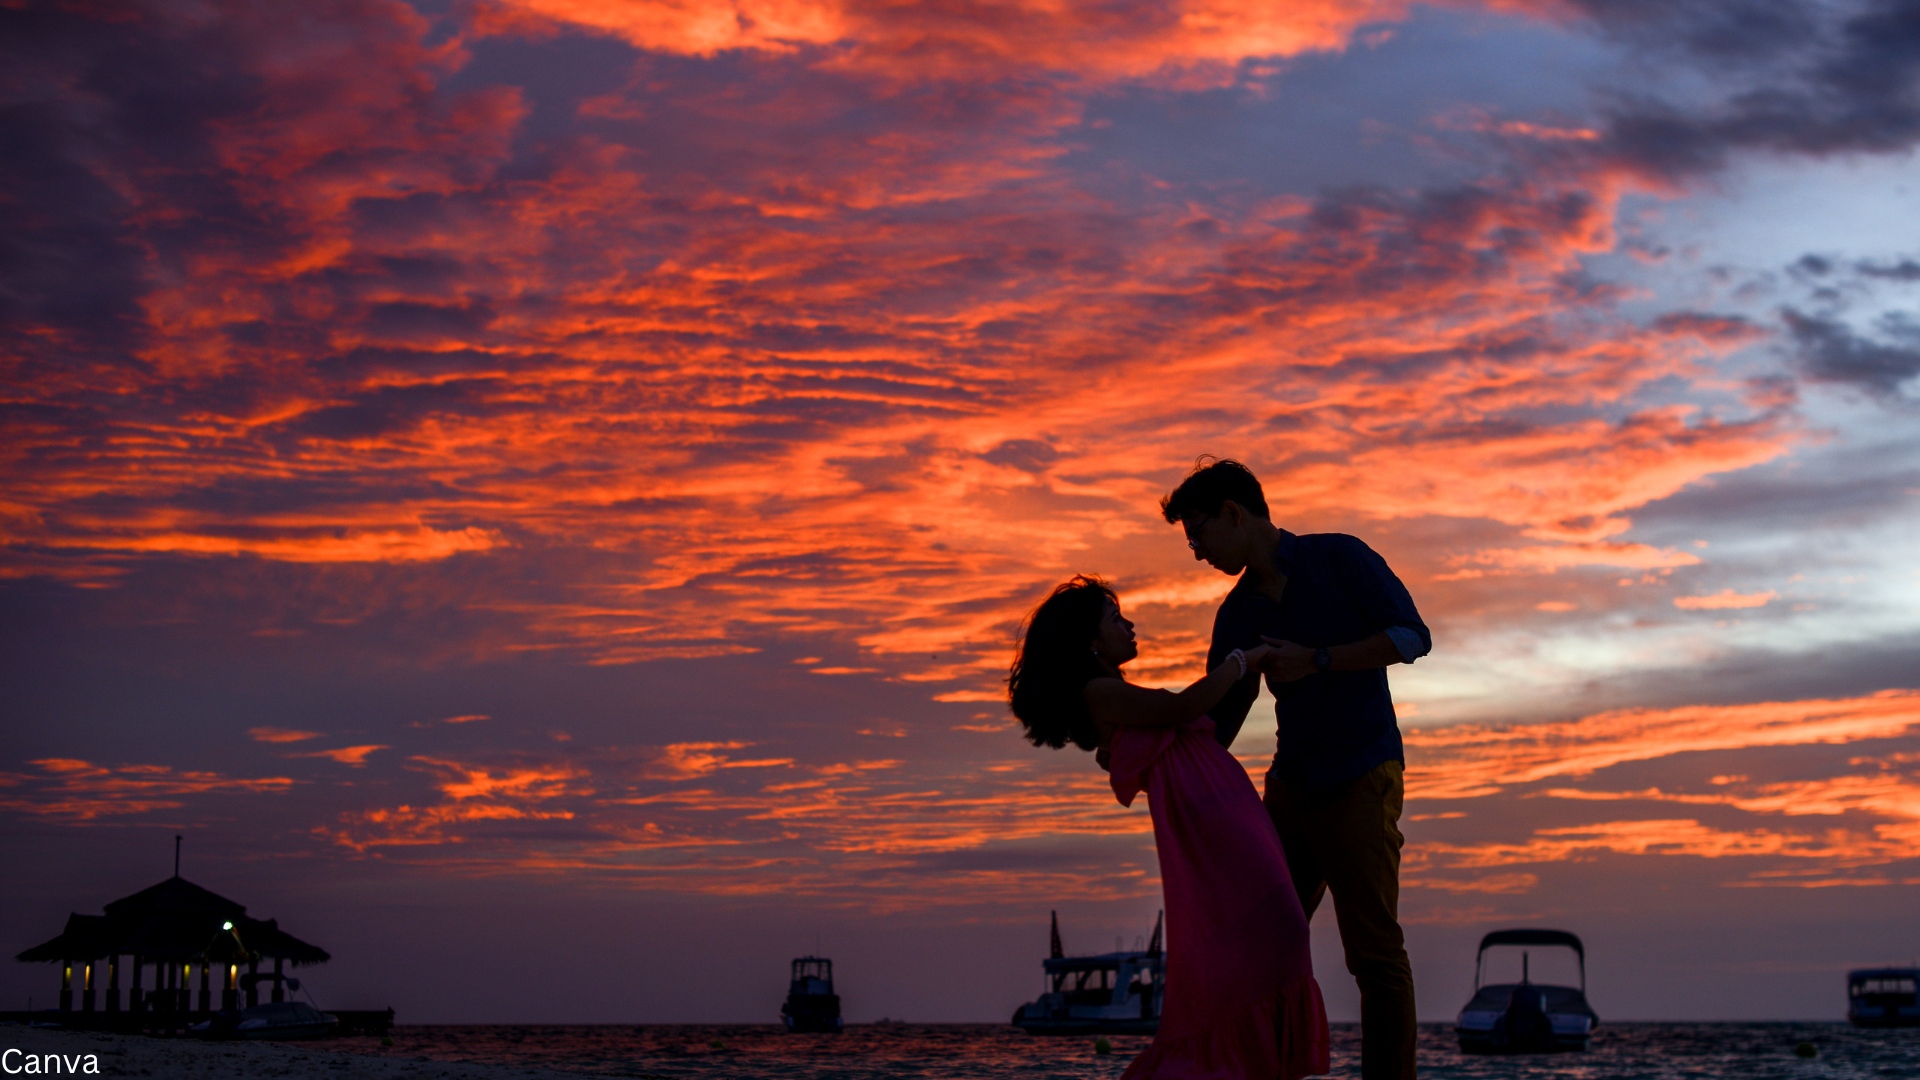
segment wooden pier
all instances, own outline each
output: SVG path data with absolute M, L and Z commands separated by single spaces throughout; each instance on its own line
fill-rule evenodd
M 94 1012 L 49 1010 L 0 1011 L 0 1024 L 56 1026 L 64 1029 L 150 1035 L 164 1037 L 186 1035 L 188 1026 L 208 1019 L 210 1014 L 194 1012 L 182 1013 L 148 1011 Z M 325 1010 L 340 1022 L 333 1034 L 337 1036 L 385 1036 L 392 1030 L 395 1013 L 392 1008 L 377 1010 Z

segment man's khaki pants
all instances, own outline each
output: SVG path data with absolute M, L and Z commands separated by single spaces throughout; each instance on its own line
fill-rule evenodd
M 1391 760 L 1353 780 L 1323 791 L 1297 791 L 1269 771 L 1265 803 L 1278 831 L 1301 904 L 1309 919 L 1329 889 L 1334 895 L 1336 916 L 1348 970 L 1356 978 L 1361 996 L 1362 1080 L 1411 1080 L 1415 1077 L 1416 1013 L 1411 969 L 1397 915 L 1398 875 L 1403 836 L 1396 825 L 1403 808 L 1403 765 Z

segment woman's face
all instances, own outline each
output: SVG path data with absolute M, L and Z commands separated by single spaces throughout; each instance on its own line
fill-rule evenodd
M 1117 604 L 1110 600 L 1106 605 L 1092 647 L 1095 655 L 1110 666 L 1117 668 L 1138 655 L 1132 622 L 1122 615 Z

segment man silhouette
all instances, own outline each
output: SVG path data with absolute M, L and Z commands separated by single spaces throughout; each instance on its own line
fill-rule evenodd
M 1413 661 L 1431 650 L 1431 636 L 1406 589 L 1380 556 L 1355 537 L 1342 534 L 1295 535 L 1272 524 L 1261 485 L 1238 461 L 1205 459 L 1161 504 L 1167 522 L 1182 525 L 1194 557 L 1239 580 L 1217 611 L 1209 653 L 1209 670 L 1233 651 L 1266 642 L 1277 649 L 1261 673 L 1249 673 L 1211 713 L 1220 742 L 1230 746 L 1257 695 L 1261 674 L 1276 699 L 1278 749 L 1266 779 L 1266 806 L 1280 836 L 1295 887 L 1309 919 L 1330 889 L 1347 965 L 1361 992 L 1363 1080 L 1409 1080 L 1415 1076 L 1416 1011 L 1411 970 L 1397 916 L 1404 754 L 1384 668 Z

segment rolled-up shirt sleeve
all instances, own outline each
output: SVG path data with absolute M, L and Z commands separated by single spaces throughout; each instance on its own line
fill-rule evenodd
M 1404 626 L 1391 626 L 1384 631 L 1393 643 L 1404 662 L 1410 664 L 1430 652 L 1430 646 L 1417 630 Z

